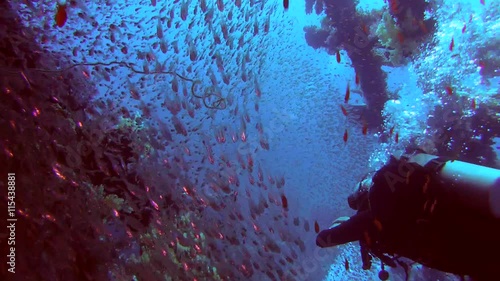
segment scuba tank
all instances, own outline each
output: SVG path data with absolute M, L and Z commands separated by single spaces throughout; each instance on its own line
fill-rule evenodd
M 436 156 L 422 153 L 418 153 L 405 159 L 409 163 L 416 163 L 423 167 L 433 170 L 437 179 L 441 184 L 450 200 L 454 201 L 458 204 L 483 215 L 495 218 L 500 219 L 500 170 L 496 169 L 455 160 L 449 160 Z
M 391 185 L 391 177 L 393 182 L 405 181 L 405 175 L 414 171 L 414 164 L 426 169 L 431 174 L 434 181 L 439 184 L 440 193 L 445 195 L 447 201 L 451 201 L 458 206 L 469 209 L 469 210 L 491 218 L 500 219 L 500 170 L 456 160 L 454 160 L 423 153 L 418 153 L 408 156 L 402 156 L 401 159 L 392 158 L 391 161 L 396 162 L 398 166 L 397 172 L 387 179 Z M 354 191 L 348 198 L 348 204 L 354 210 L 359 210 L 360 206 L 365 205 L 365 200 L 373 184 L 372 178 L 365 177 L 356 187 Z

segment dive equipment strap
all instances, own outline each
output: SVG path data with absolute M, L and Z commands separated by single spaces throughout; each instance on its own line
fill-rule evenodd
M 431 160 L 424 165 L 424 168 L 437 173 L 441 170 L 446 163 L 447 162 L 451 160 L 444 157 L 438 157 Z

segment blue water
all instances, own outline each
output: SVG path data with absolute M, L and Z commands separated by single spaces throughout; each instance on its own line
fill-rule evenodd
M 54 19 L 57 12 L 57 1 L 39 0 L 28 5 L 23 1 L 11 1 L 27 30 L 44 51 L 60 59 L 61 66 L 46 61 L 37 66 L 38 71 L 74 71 L 92 91 L 85 117 L 74 117 L 75 123 L 96 133 L 93 143 L 96 147 L 107 137 L 106 132 L 117 129 L 130 137 L 139 156 L 132 164 L 115 164 L 138 172 L 147 182 L 148 192 L 136 191 L 154 214 L 151 225 L 132 235 L 111 211 L 104 224 L 110 243 L 128 242 L 119 246 L 119 256 L 107 270 L 111 280 L 149 280 L 144 271 L 161 272 L 172 280 L 219 280 L 208 268 L 216 268 L 220 275 L 234 273 L 232 280 L 278 280 L 286 272 L 298 271 L 295 280 L 377 280 L 379 265 L 375 262 L 371 270 L 362 271 L 358 245 L 351 243 L 334 249 L 318 250 L 315 244 L 314 222 L 324 229 L 337 217 L 353 215 L 345 200 L 365 173 L 379 169 L 391 154 L 401 155 L 409 146 L 422 148 L 431 153 L 468 157 L 468 161 L 495 167 L 498 145 L 481 143 L 486 152 L 470 152 L 468 140 L 499 137 L 491 123 L 470 122 L 480 108 L 489 109 L 487 115 L 497 120 L 499 94 L 498 65 L 499 12 L 493 1 L 437 1 L 425 15 L 436 20 L 436 30 L 424 40 L 404 43 L 413 51 L 411 56 L 398 55 L 397 36 L 388 33 L 383 16 L 390 9 L 383 0 L 359 1 L 356 10 L 376 19 L 366 27 L 371 40 L 391 35 L 391 45 L 379 43 L 373 53 L 384 58 L 380 69 L 386 74 L 387 98 L 379 112 L 383 122 L 369 125 L 365 135 L 362 128 L 371 120 L 360 112 L 372 107 L 361 86 L 372 81 L 364 76 L 360 85 L 356 85 L 356 72 L 345 44 L 338 45 L 340 63 L 335 51 L 309 46 L 305 39 L 304 26 L 319 26 L 326 15 L 324 10 L 306 14 L 305 1 L 292 1 L 286 12 L 281 1 L 239 1 L 223 1 L 206 0 L 206 12 L 199 1 L 79 1 L 66 2 L 67 20 L 58 28 Z M 455 276 L 414 265 L 410 280 L 459 280 Z M 181 213 L 172 217 L 159 210 L 166 193 L 172 193 Z M 168 249 L 170 243 L 180 243 L 181 237 L 193 242 L 175 253 Z M 110 208 L 121 212 L 122 218 L 131 212 L 126 201 Z M 404 280 L 403 270 L 390 270 L 392 280 Z M 459 120 L 466 120 L 459 125 L 463 135 L 448 133 Z M 282 194 L 288 199 L 288 208 L 283 208 Z M 350 88 L 350 99 L 345 103 L 346 87 Z M 396 58 L 387 59 L 383 53 L 388 51 Z M 249 276 L 242 266 L 254 268 Z M 139 270 L 131 264 L 141 264 L 146 270 Z M 346 257 L 351 264 L 347 271 L 344 264 Z M 292 221 L 297 217 L 301 221 L 298 227 Z M 485 67 L 497 69 L 485 74 Z M 342 113 L 341 106 L 347 109 L 347 117 Z M 274 240 L 279 250 L 272 251 Z M 201 264 L 204 270 L 192 270 Z M 230 219 L 239 214 L 243 219 Z

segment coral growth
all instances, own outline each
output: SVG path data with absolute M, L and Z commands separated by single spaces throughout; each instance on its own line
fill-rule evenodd
M 323 47 L 327 47 L 328 46 L 326 43 L 327 39 L 329 35 L 329 32 L 323 29 L 313 26 L 306 26 L 305 28 L 304 26 L 305 37 L 307 44 L 316 49 Z
M 376 29 L 376 34 L 379 39 L 379 41 L 384 48 L 380 49 L 376 49 L 376 53 L 387 60 L 386 64 L 397 65 L 401 65 L 405 63 L 407 57 L 415 52 L 420 44 L 414 40 L 405 38 L 403 31 L 398 26 L 392 16 L 386 11 Z

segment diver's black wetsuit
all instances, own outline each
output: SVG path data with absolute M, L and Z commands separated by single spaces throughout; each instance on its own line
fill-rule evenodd
M 500 220 L 481 215 L 460 205 L 440 187 L 440 181 L 429 167 L 422 167 L 417 164 L 403 163 L 394 157 L 389 163 L 377 172 L 373 178 L 373 185 L 365 196 L 368 203 L 358 209 L 358 212 L 347 221 L 333 228 L 321 231 L 318 235 L 316 242 L 319 247 L 330 247 L 354 241 L 360 241 L 365 270 L 369 268 L 370 257 L 368 253 L 379 258 L 388 265 L 396 265 L 391 257 L 398 256 L 409 258 L 426 266 L 460 275 L 468 275 L 478 280 L 500 280 Z

